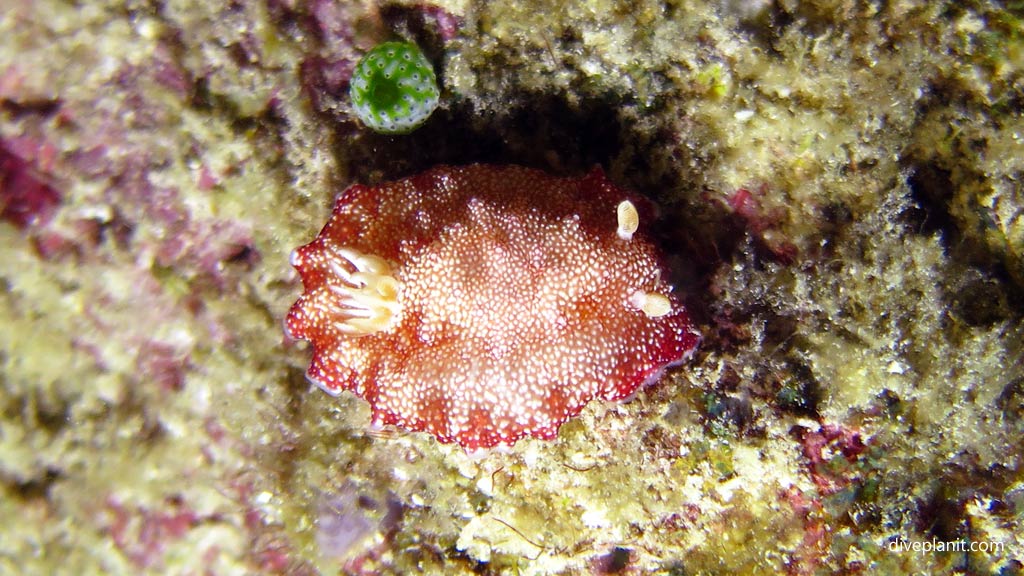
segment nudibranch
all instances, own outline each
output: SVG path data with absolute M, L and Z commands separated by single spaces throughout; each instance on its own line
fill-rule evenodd
M 376 186 L 352 185 L 337 197 L 331 217 L 316 239 L 292 252 L 291 262 L 303 280 L 304 292 L 287 314 L 286 329 L 291 338 L 309 340 L 313 349 L 307 378 L 332 396 L 348 390 L 370 403 L 373 424 L 428 432 L 443 443 L 456 442 L 468 451 L 510 445 L 527 436 L 550 439 L 592 399 L 623 400 L 660 376 L 666 367 L 686 361 L 701 340 L 687 313 L 663 277 L 657 250 L 642 232 L 641 199 L 612 184 L 598 167 L 582 178 L 559 178 L 534 169 L 512 166 L 471 165 L 462 167 L 437 167 L 413 177 Z

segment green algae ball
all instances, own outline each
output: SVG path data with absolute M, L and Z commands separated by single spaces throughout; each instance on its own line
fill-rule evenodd
M 438 105 L 439 91 L 432 66 L 422 52 L 415 44 L 404 42 L 388 42 L 376 46 L 363 57 L 356 66 L 350 85 L 350 97 L 357 116 L 365 125 L 377 132 L 388 134 L 405 134 L 422 125 Z

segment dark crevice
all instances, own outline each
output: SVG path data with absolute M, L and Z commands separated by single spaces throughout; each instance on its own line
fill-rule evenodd
M 913 204 L 899 215 L 899 221 L 906 225 L 910 231 L 929 236 L 937 235 L 950 261 L 958 265 L 946 270 L 947 282 L 943 283 L 944 298 L 954 316 L 970 326 L 982 327 L 991 326 L 1001 321 L 1024 316 L 1024 295 L 1019 284 L 1009 272 L 1001 255 L 984 242 L 984 235 L 963 229 L 966 225 L 952 213 L 951 206 L 957 194 L 957 184 L 951 171 L 933 162 L 916 162 L 908 161 L 903 163 L 910 171 L 908 182 Z M 961 175 L 960 179 L 973 177 Z
M 348 146 L 339 157 L 347 160 L 354 180 L 364 182 L 394 179 L 418 173 L 438 164 L 498 163 L 523 165 L 562 175 L 581 175 L 596 165 L 608 166 L 620 148 L 621 128 L 613 104 L 591 99 L 573 107 L 560 97 L 526 94 L 511 98 L 514 102 L 530 102 L 514 106 L 500 115 L 474 109 L 469 101 L 458 101 L 436 111 L 423 127 L 406 136 L 388 136 L 361 130 L 355 136 L 357 146 Z
M 15 480 L 11 479 L 2 479 L 3 483 L 9 486 L 7 493 L 16 498 L 27 501 L 32 500 L 45 499 L 48 497 L 51 487 L 61 479 L 62 474 L 59 470 L 52 468 L 47 468 L 35 477 Z
M 915 168 L 909 177 L 908 181 L 914 205 L 901 214 L 902 220 L 918 233 L 929 235 L 939 233 L 947 243 L 951 235 L 956 234 L 956 225 L 948 206 L 954 195 L 954 187 L 950 172 L 934 164 L 923 164 Z

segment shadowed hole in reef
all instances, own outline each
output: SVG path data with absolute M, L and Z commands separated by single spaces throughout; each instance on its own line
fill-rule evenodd
M 445 59 L 446 45 L 446 38 L 457 32 L 461 18 L 436 5 L 428 3 L 420 3 L 408 5 L 394 2 L 379 4 L 379 14 L 388 29 L 397 33 L 401 38 L 410 39 L 421 49 L 431 62 L 441 62 Z
M 469 101 L 454 101 L 438 110 L 423 126 L 408 135 L 390 136 L 363 130 L 354 135 L 354 142 L 337 151 L 339 158 L 345 160 L 353 180 L 368 183 L 400 178 L 420 172 L 438 164 L 462 165 L 472 163 L 518 164 L 562 175 L 577 175 L 585 173 L 595 165 L 608 166 L 619 150 L 622 127 L 612 104 L 602 100 L 587 100 L 574 107 L 558 96 L 520 94 L 511 96 L 510 101 L 529 103 L 514 105 L 500 114 L 475 110 Z
M 948 541 L 970 538 L 973 530 L 972 516 L 967 513 L 967 502 L 988 499 L 1001 499 L 1018 478 L 1019 472 L 1016 468 L 999 463 L 986 465 L 981 462 L 977 455 L 965 450 L 947 462 L 941 476 L 934 478 L 929 495 L 917 502 L 915 521 L 919 530 L 939 540 Z M 1013 455 L 1008 455 L 1008 462 L 1017 461 Z
M 0 407 L 5 418 L 16 421 L 21 420 L 25 425 L 34 427 L 51 435 L 56 435 L 72 424 L 71 415 L 71 405 L 72 401 L 57 394 L 46 394 L 37 390 L 29 390 L 22 394 L 11 394 L 3 398 L 3 402 Z M 5 359 L 5 355 L 0 354 L 0 363 Z M 0 385 L 4 380 L 0 375 Z
M 943 296 L 953 313 L 968 325 L 978 327 L 990 326 L 1004 320 L 1024 315 L 1024 293 L 1009 275 L 1000 255 L 996 253 L 977 236 L 964 232 L 961 227 L 967 225 L 956 219 L 949 208 L 956 191 L 951 172 L 932 163 L 925 162 L 917 165 L 911 163 L 907 165 L 911 172 L 908 182 L 914 204 L 901 214 L 901 219 L 911 230 L 924 235 L 938 234 L 945 252 L 951 261 L 963 264 L 945 271 L 952 284 L 943 284 Z
M 902 215 L 904 221 L 919 233 L 928 234 L 942 233 L 944 241 L 950 241 L 949 234 L 955 233 L 956 225 L 949 211 L 948 205 L 954 194 L 954 185 L 949 171 L 932 164 L 925 163 L 913 168 L 908 181 L 914 205 L 906 210 Z
M 1012 317 L 1011 302 L 1005 282 L 995 278 L 986 277 L 985 273 L 972 267 L 964 273 L 955 287 L 947 292 L 945 296 L 953 315 L 971 327 L 988 327 Z
M 47 497 L 50 489 L 61 477 L 61 471 L 51 468 L 47 468 L 34 477 L 21 479 L 9 483 L 11 488 L 10 493 L 16 498 L 28 501 Z
M 802 416 L 816 418 L 820 417 L 818 410 L 824 394 L 820 383 L 809 366 L 798 360 L 791 359 L 787 362 L 786 369 L 778 376 L 779 384 L 778 389 L 775 395 L 775 400 L 780 409 Z
M 1024 377 L 1020 377 L 1013 380 L 1006 385 L 996 400 L 996 404 L 1006 421 L 1011 424 L 1020 427 L 1024 426 Z
M 298 417 L 303 403 L 309 398 L 311 390 L 316 386 L 306 377 L 305 371 L 297 367 L 289 367 L 286 371 L 286 375 L 284 379 L 284 383 L 288 401 L 282 409 L 290 418 L 294 418 Z M 315 393 L 313 398 L 319 399 Z

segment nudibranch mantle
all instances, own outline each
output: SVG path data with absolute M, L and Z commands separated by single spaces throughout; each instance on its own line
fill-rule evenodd
M 329 221 L 314 241 L 294 251 L 291 262 L 301 276 L 305 291 L 287 315 L 286 329 L 291 338 L 309 340 L 314 354 L 306 377 L 332 395 L 348 390 L 369 402 L 374 424 L 428 432 L 443 443 L 456 442 L 469 451 L 511 445 L 523 437 L 555 438 L 559 427 L 593 399 L 623 400 L 692 354 L 700 339 L 687 313 L 662 277 L 657 250 L 644 236 L 637 198 L 612 184 L 598 167 L 582 178 L 558 178 L 537 170 L 514 166 L 473 165 L 461 167 L 440 166 L 413 177 L 376 186 L 352 185 L 338 196 Z

